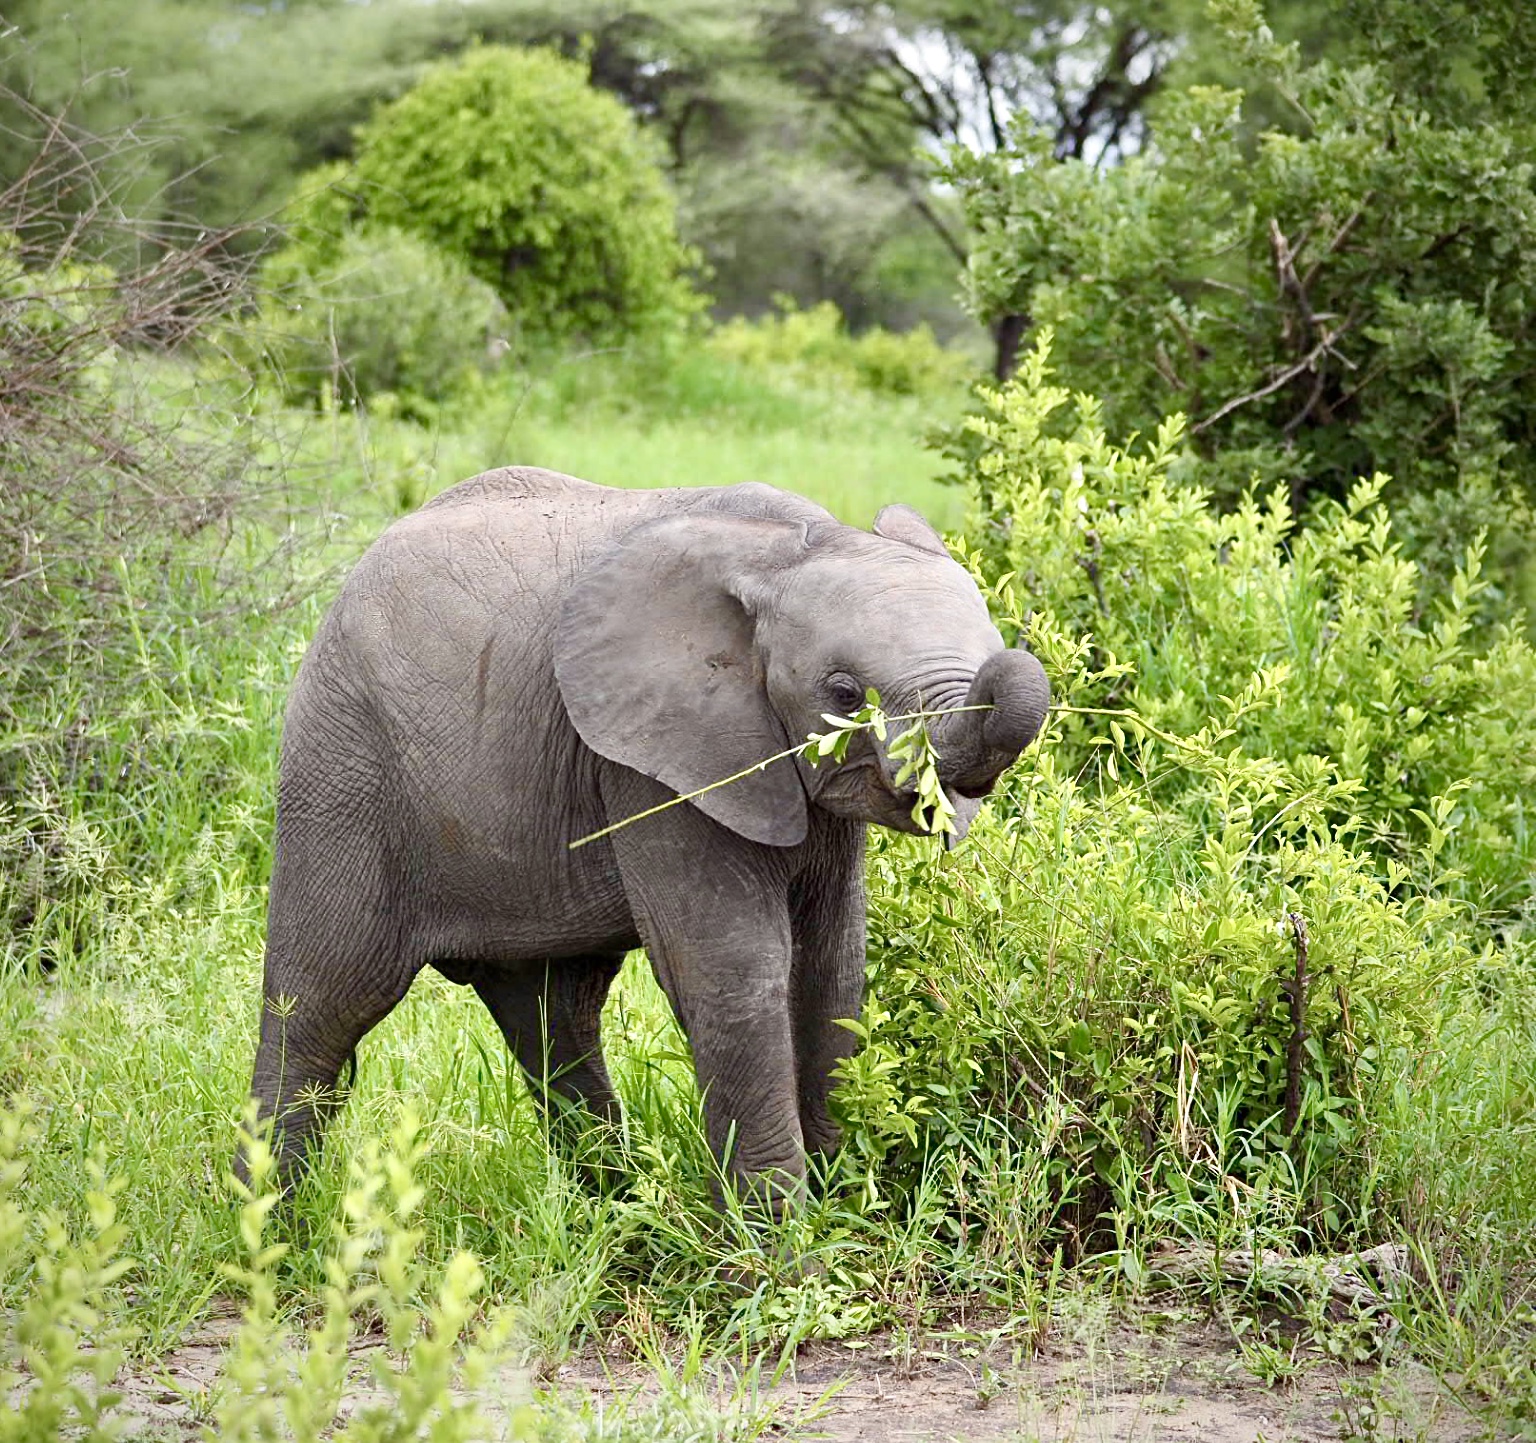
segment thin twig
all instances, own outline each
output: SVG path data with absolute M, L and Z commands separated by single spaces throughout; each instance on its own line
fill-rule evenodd
M 1323 254 L 1314 261 L 1300 281 L 1303 290 L 1309 288 L 1317 276 L 1327 257 L 1338 252 L 1364 215 L 1365 208 L 1374 196 L 1374 192 L 1367 192 L 1361 201 L 1360 205 L 1342 225 L 1330 241 Z
M 1234 734 L 1234 729 L 1228 728 L 1216 733 L 1205 746 L 1162 730 L 1151 724 L 1139 714 L 1129 709 L 1054 705 L 1049 710 L 1058 713 L 1072 715 L 1105 716 L 1119 719 L 1180 750 L 1197 753 L 1203 753 L 1209 751 L 1209 746 Z
M 569 843 L 568 850 L 575 850 L 633 824 L 728 785 L 743 780 L 777 762 L 802 754 L 821 740 L 821 736 L 813 734 L 800 743 L 728 776 L 628 817 Z M 991 704 L 981 705 L 965 705 L 933 711 L 923 711 L 879 717 L 881 723 L 915 721 L 920 723 L 928 719 L 966 712 L 993 710 Z M 872 729 L 877 723 L 874 719 L 845 730 L 860 731 Z

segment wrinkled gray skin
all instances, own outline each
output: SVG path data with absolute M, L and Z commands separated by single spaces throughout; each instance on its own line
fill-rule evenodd
M 280 1176 L 291 1182 L 353 1050 L 429 965 L 479 992 L 546 1107 L 573 1102 L 610 1121 L 619 1114 L 598 1041 L 601 1006 L 625 952 L 642 944 L 691 1044 L 716 1155 L 735 1128 L 729 1169 L 739 1187 L 765 1182 L 776 1207 L 805 1177 L 808 1155 L 837 1144 L 827 1104 L 834 1066 L 854 1045 L 839 1021 L 860 1014 L 865 970 L 864 838 L 868 822 L 913 832 L 912 798 L 893 789 L 893 768 L 870 736 L 856 738 L 843 765 L 787 760 L 574 851 L 569 842 L 789 748 L 877 687 L 887 712 L 991 703 L 934 726 L 941 775 L 966 826 L 987 790 L 1041 728 L 1049 687 L 1035 657 L 1006 649 L 975 586 L 916 511 L 891 506 L 863 533 L 799 497 L 765 486 L 625 492 L 534 469 L 500 469 L 466 481 L 390 528 L 359 562 L 315 638 L 295 681 L 284 732 L 260 1042 L 251 1087 L 265 1115 L 275 1114 Z

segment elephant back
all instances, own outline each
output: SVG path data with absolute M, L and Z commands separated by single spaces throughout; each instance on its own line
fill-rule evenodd
M 455 484 L 424 504 L 419 510 L 430 511 L 466 504 L 502 501 L 572 500 L 578 496 L 604 492 L 610 489 L 572 476 L 538 467 L 508 466 L 489 470 Z

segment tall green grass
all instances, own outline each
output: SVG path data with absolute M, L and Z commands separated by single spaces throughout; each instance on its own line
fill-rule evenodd
M 138 577 L 125 572 L 118 603 L 130 635 L 105 705 L 94 669 L 62 670 L 45 701 L 0 740 L 26 781 L 0 813 L 10 931 L 0 972 L 0 1078 L 36 1103 L 27 1192 L 36 1205 L 83 1224 L 93 1158 L 121 1181 L 134 1351 L 153 1357 L 194 1324 L 227 1284 L 237 1227 L 227 1176 L 255 1033 L 276 760 L 285 687 L 343 567 L 398 512 L 477 469 L 508 462 L 542 463 L 622 485 L 715 484 L 749 478 L 778 480 L 859 521 L 891 499 L 954 504 L 916 443 L 926 418 L 916 403 L 774 391 L 725 362 L 689 363 L 666 382 L 625 377 L 602 357 L 483 393 L 431 428 L 376 414 L 289 419 L 294 510 L 315 518 L 301 552 L 316 588 L 304 603 L 221 629 L 135 607 Z M 765 1265 L 746 1223 L 722 1224 L 710 1200 L 714 1163 L 705 1147 L 686 1049 L 654 981 L 632 960 L 612 1000 L 616 1074 L 628 1101 L 636 1183 L 626 1200 L 590 1198 L 553 1158 L 500 1036 L 473 996 L 429 972 L 365 1047 L 357 1083 L 314 1180 L 294 1208 L 293 1227 L 322 1239 L 342 1203 L 348 1156 L 393 1126 L 406 1099 L 419 1111 L 429 1150 L 421 1172 L 434 1204 L 423 1213 L 428 1256 L 439 1266 L 459 1246 L 477 1253 L 494 1297 L 517 1300 L 530 1348 L 557 1359 L 583 1329 L 654 1298 L 658 1317 L 697 1316 L 701 1298 L 721 1317 L 756 1317 L 765 1301 L 741 1303 L 739 1277 Z M 284 1278 L 294 1301 L 323 1284 L 318 1256 L 300 1253 Z M 785 1324 L 809 1304 L 773 1303 Z M 243 541 L 255 552 L 271 540 L 257 529 Z M 194 566 L 178 584 L 202 584 Z
M 463 396 L 430 427 L 393 420 L 387 400 L 375 404 L 369 418 L 335 417 L 323 434 L 343 480 L 338 493 L 355 505 L 373 496 L 384 509 L 408 510 L 449 483 L 497 465 L 540 465 L 602 484 L 627 487 L 709 486 L 761 481 L 806 495 L 852 524 L 867 525 L 880 507 L 895 499 L 915 506 L 940 527 L 958 526 L 965 506 L 961 489 L 945 482 L 946 463 L 922 444 L 931 428 L 954 420 L 964 402 L 964 388 L 954 386 L 934 396 L 882 396 L 833 378 L 819 385 L 798 374 L 767 373 L 697 348 L 670 355 L 595 354 L 557 359 L 528 372 L 506 373 Z

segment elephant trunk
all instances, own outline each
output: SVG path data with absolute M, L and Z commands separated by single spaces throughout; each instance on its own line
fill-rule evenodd
M 1043 725 L 1050 702 L 1050 686 L 1039 660 L 1026 650 L 1018 649 L 995 652 L 983 663 L 971 684 L 965 706 L 988 709 L 956 712 L 943 719 L 935 729 L 934 738 L 944 781 L 964 794 L 981 795 L 1036 736 Z

